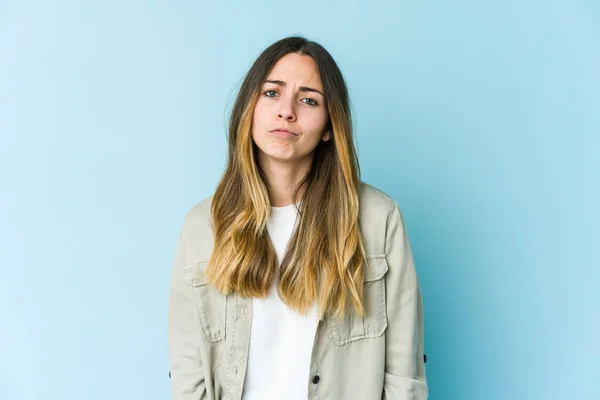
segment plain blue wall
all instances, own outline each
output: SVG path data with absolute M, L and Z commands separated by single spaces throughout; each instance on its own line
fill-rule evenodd
M 169 391 L 166 337 L 168 280 L 179 228 L 188 209 L 213 191 L 225 164 L 227 112 L 246 69 L 267 45 L 289 34 L 302 34 L 323 44 L 337 59 L 351 90 L 363 179 L 393 196 L 403 208 L 422 286 L 425 306 L 427 367 L 431 400 L 600 399 L 599 295 L 600 69 L 600 7 L 597 1 L 584 1 L 330 2 L 239 1 L 204 4 L 199 1 L 11 1 L 0 3 L 0 399 L 128 399 L 167 399 Z

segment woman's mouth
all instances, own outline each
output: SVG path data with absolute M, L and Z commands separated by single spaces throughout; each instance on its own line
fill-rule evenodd
M 270 133 L 277 137 L 282 138 L 289 138 L 298 136 L 297 134 L 286 129 L 274 129 L 270 131 Z

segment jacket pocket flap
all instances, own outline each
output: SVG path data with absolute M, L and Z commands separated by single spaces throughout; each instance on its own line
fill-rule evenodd
M 207 283 L 203 275 L 204 272 L 209 261 L 200 261 L 188 265 L 184 267 L 184 277 L 190 286 L 195 287 L 206 285 Z
M 364 282 L 374 281 L 382 278 L 388 270 L 388 266 L 387 261 L 384 254 L 376 254 L 374 255 L 367 255 L 366 257 L 367 261 L 366 266 L 364 273 Z

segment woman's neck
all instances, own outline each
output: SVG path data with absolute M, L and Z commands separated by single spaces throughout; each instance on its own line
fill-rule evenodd
M 282 207 L 296 203 L 292 197 L 295 190 L 301 181 L 308 172 L 310 167 L 309 163 L 296 164 L 285 163 L 270 160 L 267 162 L 261 162 L 261 168 L 266 178 L 269 190 L 271 205 L 275 207 Z M 302 199 L 305 189 L 303 186 L 298 193 L 298 201 Z

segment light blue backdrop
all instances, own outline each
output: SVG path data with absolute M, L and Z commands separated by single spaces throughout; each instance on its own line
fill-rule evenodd
M 166 328 L 168 283 L 178 230 L 188 209 L 213 191 L 225 164 L 227 112 L 246 69 L 265 46 L 289 34 L 302 34 L 322 43 L 335 56 L 351 89 L 363 178 L 399 201 L 406 220 L 424 295 L 427 365 L 431 400 L 600 399 L 599 293 L 600 71 L 600 7 L 598 1 L 316 2 L 249 1 L 204 3 L 199 1 L 8 1 L 0 1 L 0 400 L 168 399 Z

